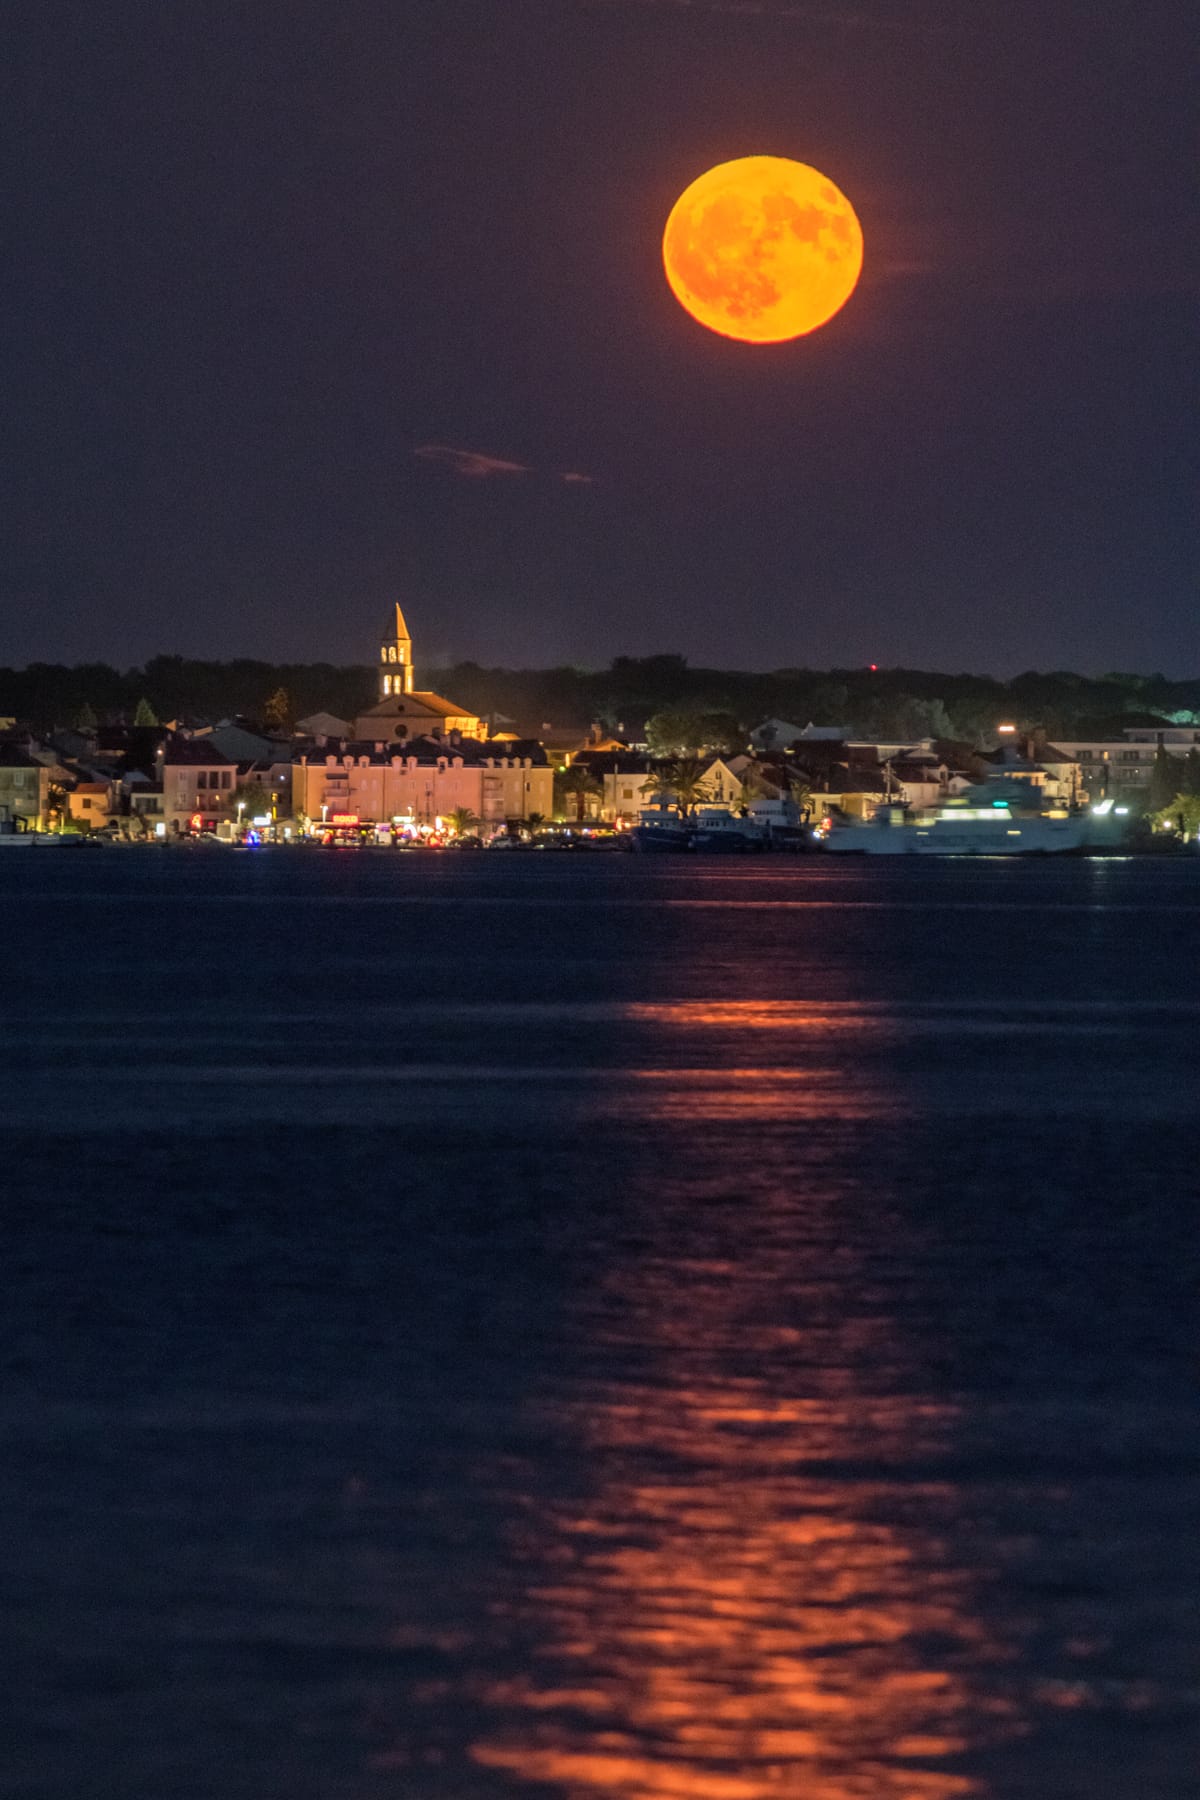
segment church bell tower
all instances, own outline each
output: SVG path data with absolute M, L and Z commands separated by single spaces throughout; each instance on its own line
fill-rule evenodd
M 381 644 L 381 696 L 384 700 L 413 691 L 412 641 L 400 605 L 395 604 L 394 631 Z

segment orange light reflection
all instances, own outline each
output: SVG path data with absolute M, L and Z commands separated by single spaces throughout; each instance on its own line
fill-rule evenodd
M 940 1469 L 958 1431 L 958 1411 L 922 1386 L 930 1359 L 906 1337 L 890 1248 L 907 1226 L 881 1167 L 868 1183 L 844 1148 L 866 1120 L 902 1107 L 859 1048 L 889 1050 L 895 1026 L 850 1001 L 785 1002 L 772 997 L 633 1003 L 628 1016 L 644 1026 L 644 1062 L 610 1090 L 598 1083 L 593 1114 L 645 1122 L 645 1189 L 621 1197 L 626 1226 L 574 1300 L 581 1361 L 548 1378 L 533 1408 L 535 1432 L 582 1458 L 584 1480 L 549 1490 L 537 1465 L 515 1499 L 522 1523 L 511 1535 L 509 1579 L 493 1615 L 520 1658 L 503 1678 L 482 1679 L 469 1698 L 483 1716 L 469 1753 L 482 1770 L 582 1800 L 984 1800 L 963 1756 L 1018 1729 L 1015 1716 L 989 1677 L 1009 1653 L 990 1633 L 974 1574 L 955 1552 L 963 1493 Z M 830 1120 L 812 1136 L 771 1123 Z
M 906 1521 L 955 1510 L 953 1490 L 907 1476 L 914 1460 L 934 1460 L 955 1421 L 954 1410 L 935 1401 L 859 1393 L 781 1394 L 750 1378 L 679 1381 L 698 1344 L 728 1342 L 738 1271 L 694 1265 L 679 1271 L 669 1300 L 652 1276 L 635 1309 L 632 1334 L 657 1310 L 662 1379 L 610 1386 L 570 1412 L 603 1479 L 591 1505 L 534 1511 L 516 1551 L 543 1575 L 527 1589 L 528 1627 L 541 1645 L 537 1662 L 526 1675 L 488 1687 L 484 1702 L 501 1716 L 471 1751 L 480 1765 L 560 1789 L 567 1800 L 766 1800 L 790 1794 L 809 1800 L 962 1800 L 983 1791 L 953 1765 L 980 1718 L 969 1670 L 1003 1656 L 972 1613 L 970 1583 L 935 1532 Z M 778 1354 L 779 1333 L 766 1330 L 763 1351 Z M 845 1369 L 832 1371 L 828 1388 L 847 1387 Z M 1005 1730 L 1005 1709 L 992 1703 L 995 1730 Z

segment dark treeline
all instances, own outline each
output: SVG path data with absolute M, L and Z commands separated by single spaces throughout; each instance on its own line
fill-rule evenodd
M 296 718 L 321 709 L 342 718 L 351 717 L 378 698 L 376 673 L 372 669 L 324 664 L 277 664 L 249 659 L 217 662 L 162 655 L 124 673 L 106 664 L 63 665 L 34 663 L 21 670 L 0 668 L 0 716 L 14 717 L 39 729 L 73 724 L 86 707 L 102 723 L 131 722 L 140 702 L 145 699 L 160 720 L 211 721 L 237 715 L 260 720 L 272 695 L 284 688 Z
M 1094 679 L 1069 672 L 1027 673 L 1006 682 L 983 676 L 906 669 L 743 672 L 690 667 L 683 656 L 662 655 L 639 659 L 620 657 L 602 672 L 563 667 L 544 670 L 486 669 L 474 663 L 418 670 L 418 685 L 433 687 L 482 716 L 511 720 L 523 730 L 535 732 L 544 724 L 564 729 L 598 720 L 610 730 L 639 733 L 647 718 L 666 709 L 729 713 L 748 728 L 771 716 L 802 726 L 810 721 L 845 727 L 857 734 L 897 737 L 937 736 L 970 739 L 992 732 L 1000 720 L 1066 737 L 1101 734 L 1139 716 L 1200 712 L 1200 679 L 1172 681 L 1160 675 L 1112 674 Z M 324 664 L 276 664 L 251 660 L 212 662 L 163 655 L 124 673 L 104 664 L 32 664 L 22 670 L 0 669 L 0 713 L 41 729 L 73 723 L 86 708 L 102 722 L 131 721 L 140 701 L 146 700 L 159 719 L 211 720 L 234 715 L 260 719 L 271 695 L 285 689 L 294 719 L 321 709 L 349 719 L 377 698 L 375 669 Z
M 785 669 L 762 673 L 692 668 L 682 656 L 662 655 L 641 659 L 618 657 L 606 671 L 586 672 L 567 667 L 541 671 L 488 670 L 469 662 L 429 673 L 431 681 L 480 714 L 503 713 L 524 723 L 598 720 L 617 733 L 620 727 L 638 729 L 649 716 L 668 709 L 731 714 L 747 728 L 773 716 L 800 727 L 810 722 L 846 727 L 856 734 L 904 737 L 938 736 L 968 739 L 992 731 L 1000 720 L 1061 735 L 1092 733 L 1126 716 L 1200 710 L 1200 678 L 1173 682 L 1159 675 L 1114 674 L 1092 679 L 1069 672 L 1027 673 L 1006 682 L 983 676 L 903 669 Z

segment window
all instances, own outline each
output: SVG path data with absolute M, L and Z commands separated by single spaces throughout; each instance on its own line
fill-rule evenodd
M 231 771 L 223 771 L 222 774 L 221 784 L 223 788 L 227 789 L 231 788 L 233 776 Z
M 208 772 L 203 770 L 198 772 L 196 785 L 199 790 L 205 790 L 208 786 Z

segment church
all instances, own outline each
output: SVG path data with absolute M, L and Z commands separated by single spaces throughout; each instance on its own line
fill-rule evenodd
M 380 701 L 356 718 L 352 733 L 359 742 L 377 742 L 447 736 L 453 732 L 472 739 L 487 736 L 481 720 L 433 691 L 415 690 L 411 638 L 400 604 L 396 604 L 392 630 L 380 647 Z

